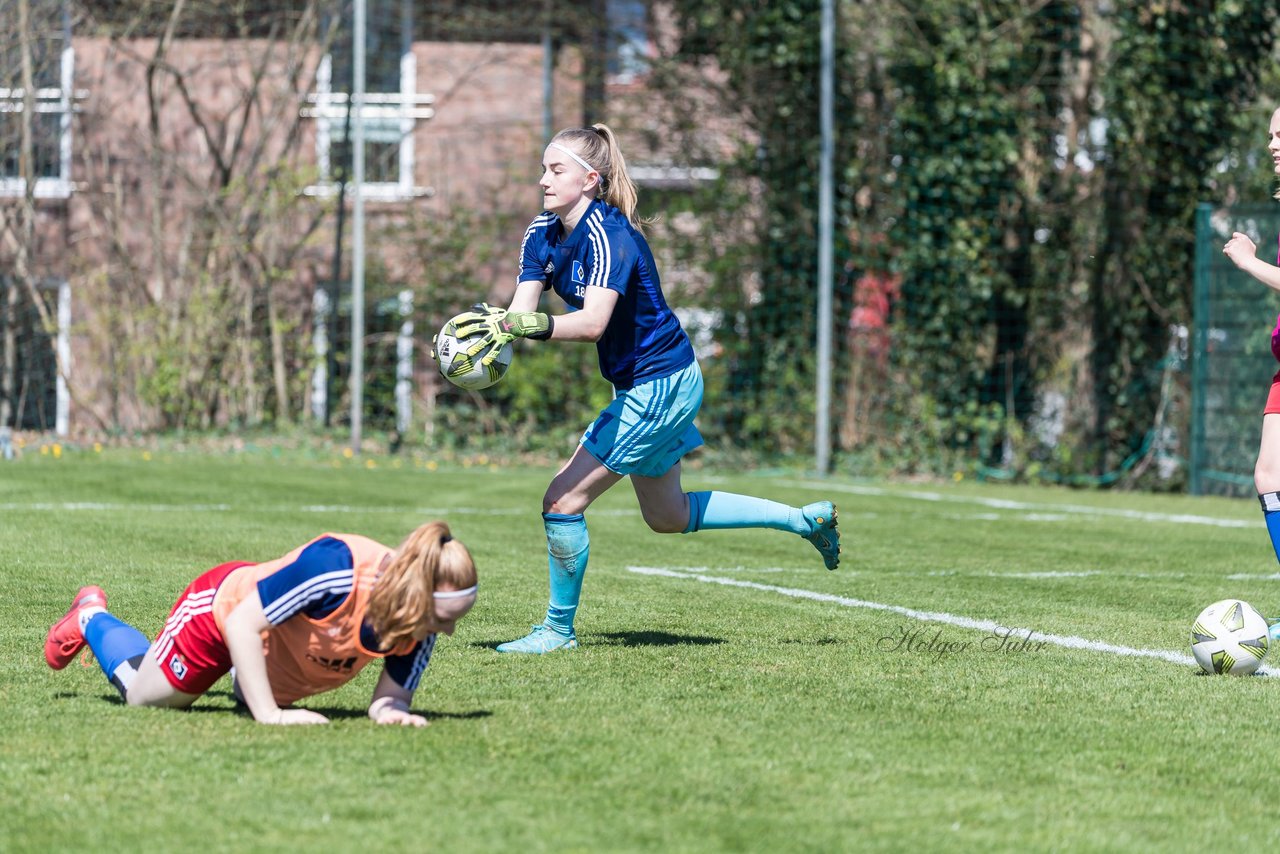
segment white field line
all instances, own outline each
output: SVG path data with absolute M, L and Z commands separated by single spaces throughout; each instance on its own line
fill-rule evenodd
M 1099 570 L 1065 571 L 988 572 L 983 572 L 953 569 L 939 569 L 924 571 L 897 571 L 895 575 L 909 576 L 972 577 L 1037 580 L 1046 579 L 1083 578 L 1106 574 L 1113 578 L 1125 579 L 1158 578 L 1162 579 L 1185 578 L 1188 574 L 1182 573 L 1110 572 Z M 1269 575 L 1248 575 L 1228 576 L 1234 579 L 1261 579 L 1280 580 L 1280 572 Z M 705 571 L 690 568 L 690 572 Z M 720 567 L 716 571 L 726 571 Z M 793 568 L 787 571 L 795 572 Z
M 437 507 L 379 507 L 348 505 L 317 505 L 256 507 L 226 504 L 145 504 L 82 502 L 39 502 L 27 503 L 0 503 L 0 511 L 35 511 L 58 512 L 93 511 L 119 512 L 124 511 L 176 512 L 186 511 L 209 512 L 229 512 L 233 511 L 256 512 L 349 513 L 385 513 L 427 516 L 467 515 L 494 516 L 522 516 L 531 515 L 529 508 Z M 638 515 L 638 510 L 611 509 L 589 511 L 589 515 L 594 517 L 633 516 Z
M 1094 576 L 1102 574 L 1100 570 L 1091 571 L 1053 571 L 1029 572 L 987 573 L 988 577 L 1003 578 L 1034 579 L 1079 578 Z
M 1127 647 L 1079 637 L 1047 634 L 1025 628 L 1006 626 L 990 620 L 982 620 L 941 612 L 932 612 L 796 588 L 783 587 L 683 570 L 657 567 L 628 566 L 627 570 L 641 575 L 665 577 L 762 591 L 794 598 L 835 604 L 845 607 L 891 612 L 919 621 L 944 624 L 991 633 L 1000 632 L 1013 639 L 1029 638 L 1032 642 L 1044 642 L 1061 647 L 1129 657 L 1158 659 L 1185 666 L 1199 667 L 1192 656 L 1172 651 Z M 1273 677 L 1278 673 L 1263 666 L 1258 672 Z
M 141 511 L 164 512 L 182 511 L 223 512 L 234 509 L 230 504 L 195 504 L 185 505 L 110 503 L 94 502 L 35 502 L 29 503 L 11 502 L 0 504 L 0 511 L 42 511 L 63 512 L 86 511 Z
M 801 488 L 821 493 L 838 492 L 876 497 L 897 498 L 933 502 L 946 502 L 975 505 L 1004 510 L 1043 512 L 1098 516 L 1180 524 L 1195 524 L 1229 528 L 1250 528 L 1259 526 L 1260 520 L 1231 519 L 1188 514 L 1170 514 L 1119 508 L 1093 507 L 1085 505 L 1061 504 L 1043 504 L 973 496 L 948 495 L 936 492 L 918 491 L 902 491 L 866 486 L 861 486 L 815 481 L 778 481 L 788 486 Z
M 755 573 L 776 574 L 787 573 L 794 574 L 796 571 L 795 567 L 750 567 L 738 566 L 734 567 L 720 566 L 713 569 L 709 567 L 682 567 L 680 571 L 695 574 L 699 574 L 711 572 L 732 573 L 746 572 Z M 858 571 L 851 571 L 848 575 L 858 575 Z M 840 573 L 843 578 L 847 573 L 842 569 Z

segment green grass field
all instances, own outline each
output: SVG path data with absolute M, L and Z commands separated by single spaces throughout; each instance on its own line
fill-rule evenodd
M 551 469 L 427 468 L 409 463 L 273 459 L 269 454 L 216 457 L 117 450 L 27 457 L 0 470 L 0 850 L 126 850 L 541 851 L 1170 850 L 1276 841 L 1269 773 L 1280 752 L 1280 679 L 1204 677 L 1186 663 L 1062 645 L 994 650 L 990 629 L 964 627 L 964 618 L 1111 645 L 1186 655 L 1190 622 L 1206 603 L 1233 595 L 1280 613 L 1276 564 L 1255 502 L 966 484 L 922 486 L 689 472 L 685 487 L 743 491 L 797 504 L 828 494 L 840 504 L 846 564 L 830 574 L 807 542 L 781 532 L 650 534 L 625 483 L 588 512 L 593 545 L 578 626 L 581 649 L 540 658 L 502 657 L 491 649 L 540 619 L 548 591 L 539 502 Z M 304 702 L 334 719 L 328 728 L 269 728 L 236 711 L 225 680 L 188 712 L 125 708 L 96 667 L 49 671 L 40 655 L 45 632 L 84 582 L 107 589 L 113 612 L 153 637 L 181 588 L 197 573 L 226 559 L 270 559 L 324 530 L 356 531 L 393 544 L 425 517 L 442 516 L 472 549 L 481 570 L 481 600 L 453 637 L 442 641 L 414 705 L 434 721 L 426 730 L 377 727 L 363 715 L 377 672 L 372 666 L 343 689 Z

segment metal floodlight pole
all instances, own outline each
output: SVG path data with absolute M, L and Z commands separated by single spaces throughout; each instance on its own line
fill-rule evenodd
M 831 418 L 833 310 L 832 306 L 834 205 L 833 131 L 834 49 L 834 0 L 823 0 L 821 22 L 820 119 L 821 133 L 820 162 L 817 340 L 815 459 L 817 473 L 822 476 L 829 474 L 831 451 Z
M 364 348 L 365 319 L 364 312 L 364 206 L 363 191 L 365 156 L 363 115 L 366 81 L 366 0 L 354 0 L 353 55 L 353 99 L 356 119 L 354 123 L 354 137 L 352 141 L 353 181 L 352 320 L 350 383 L 351 403 L 351 448 L 354 453 L 360 453 L 362 437 Z
M 554 94 L 555 46 L 551 27 L 552 13 L 552 0 L 545 0 L 544 5 L 542 40 L 543 61 L 542 66 L 543 108 L 543 120 L 544 143 L 550 140 L 554 133 L 553 105 Z

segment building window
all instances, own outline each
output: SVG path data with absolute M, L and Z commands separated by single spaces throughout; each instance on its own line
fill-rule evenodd
M 0 274 L 0 294 L 7 288 L 18 288 L 14 333 L 15 346 L 12 365 L 14 383 L 12 405 L 13 426 L 18 430 L 53 431 L 60 436 L 68 435 L 70 397 L 67 382 L 70 363 L 71 290 L 66 281 L 41 279 L 34 282 L 42 300 L 55 311 L 56 329 L 50 330 L 44 325 L 41 312 L 31 300 L 25 287 L 13 278 Z
M 34 84 L 34 108 L 31 118 L 33 153 L 32 171 L 36 179 L 35 196 L 43 198 L 67 198 L 71 192 L 71 117 L 73 106 L 74 51 L 71 47 L 68 18 L 64 13 L 63 3 L 32 3 L 31 12 L 31 55 Z M 0 196 L 22 196 L 26 190 L 20 162 L 25 103 L 25 93 L 22 86 L 22 54 L 17 34 L 12 33 L 0 43 Z
M 635 82 L 647 75 L 652 47 L 650 43 L 646 1 L 642 0 L 607 0 L 608 44 L 608 54 L 606 71 L 610 82 L 616 84 L 626 84 Z
M 363 121 L 364 147 L 364 175 L 363 194 L 372 198 L 407 199 L 427 192 L 414 184 L 414 130 L 417 121 L 432 117 L 432 96 L 416 94 L 416 60 L 412 51 L 412 5 L 410 0 L 370 0 L 367 4 L 365 105 L 363 111 L 349 111 L 354 84 L 354 65 L 351 12 L 348 6 L 344 11 L 340 29 L 318 70 L 316 91 L 310 95 L 304 114 L 317 119 L 316 142 L 321 185 L 309 189 L 316 195 L 331 195 L 351 175 L 356 121 Z

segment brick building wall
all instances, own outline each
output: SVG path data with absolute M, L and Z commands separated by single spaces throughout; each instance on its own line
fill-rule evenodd
M 318 174 L 317 118 L 297 118 L 313 86 L 320 55 L 316 47 L 289 56 L 281 44 L 262 41 L 176 40 L 163 58 L 171 73 L 158 73 L 148 89 L 147 64 L 156 56 L 157 42 L 74 38 L 78 106 L 73 125 L 73 192 L 67 200 L 41 201 L 37 264 L 41 274 L 70 281 L 73 297 L 72 359 L 73 431 L 152 428 L 161 419 L 141 388 L 149 366 L 136 342 L 148 333 L 144 318 L 189 298 L 206 272 L 192 258 L 206 257 L 211 265 L 237 257 L 235 244 L 290 246 L 288 269 L 274 279 L 273 293 L 290 325 L 290 374 L 303 370 L 316 286 L 332 277 L 336 212 L 332 186 Z M 444 266 L 463 264 L 476 298 L 504 299 L 514 282 L 516 247 L 538 204 L 536 181 L 543 139 L 542 51 L 538 45 L 420 42 L 413 45 L 416 91 L 433 96 L 433 117 L 413 122 L 412 192 L 390 200 L 376 194 L 366 202 L 366 248 L 380 278 L 418 290 L 418 301 L 431 301 L 432 276 Z M 404 236 L 425 221 L 446 229 L 452 219 L 493 226 L 473 259 L 431 258 Z M 556 115 L 569 125 L 581 107 L 574 53 L 560 56 L 556 76 Z M 272 172 L 293 174 L 294 197 L 263 205 L 260 196 Z M 254 284 L 241 282 L 245 305 L 229 304 L 224 311 L 253 313 Z M 288 409 L 300 418 L 306 403 L 294 395 Z M 430 383 L 429 365 L 422 364 L 420 382 Z M 349 197 L 345 241 L 350 247 Z M 341 276 L 348 276 L 349 247 Z M 210 226 L 209 216 L 227 220 Z

